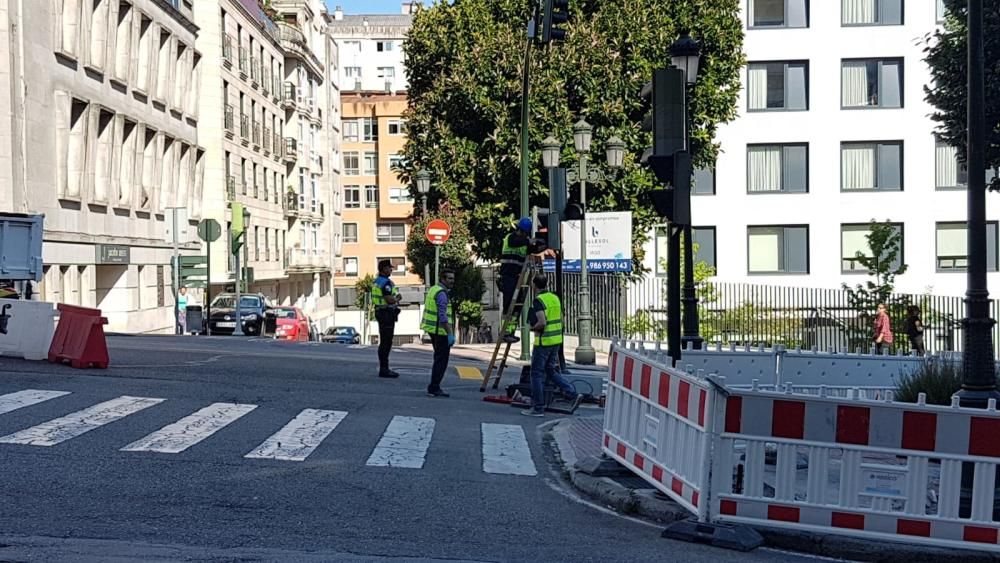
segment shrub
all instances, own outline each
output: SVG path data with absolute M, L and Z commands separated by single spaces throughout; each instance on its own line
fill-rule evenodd
M 921 364 L 921 368 L 910 374 L 902 374 L 895 395 L 895 401 L 916 403 L 920 392 L 926 393 L 927 404 L 946 405 L 951 404 L 951 397 L 961 389 L 963 371 L 961 362 L 938 359 L 929 359 Z

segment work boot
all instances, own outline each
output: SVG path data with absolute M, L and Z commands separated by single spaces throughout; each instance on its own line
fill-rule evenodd
M 383 378 L 398 378 L 399 374 L 387 368 L 379 371 L 378 377 Z
M 438 398 L 447 398 L 451 396 L 449 394 L 440 389 L 434 390 L 428 390 L 427 393 L 428 396 Z
M 511 344 L 516 343 L 520 341 L 519 337 L 511 333 L 510 333 L 503 335 L 503 342 Z

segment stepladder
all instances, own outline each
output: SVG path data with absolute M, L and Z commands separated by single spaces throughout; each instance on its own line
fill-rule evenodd
M 505 331 L 515 321 L 514 316 L 522 313 L 526 300 L 531 296 L 531 287 L 533 275 L 540 270 L 541 264 L 537 256 L 529 255 L 526 260 L 518 279 L 514 297 L 509 303 L 504 303 L 504 312 L 500 327 L 500 336 L 497 340 L 488 368 L 482 382 L 480 392 L 484 392 L 492 380 L 492 388 L 497 389 L 508 360 L 513 340 L 503 338 Z M 521 342 L 523 346 L 528 344 Z

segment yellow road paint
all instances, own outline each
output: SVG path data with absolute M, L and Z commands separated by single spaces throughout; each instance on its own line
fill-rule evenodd
M 470 366 L 456 366 L 455 369 L 461 379 L 472 380 L 477 380 L 481 381 L 483 378 L 482 372 L 478 368 Z

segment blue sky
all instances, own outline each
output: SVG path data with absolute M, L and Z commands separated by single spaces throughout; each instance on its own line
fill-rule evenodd
M 331 12 L 337 5 L 341 6 L 346 14 L 370 14 L 379 13 L 396 14 L 400 13 L 402 0 L 325 0 Z

